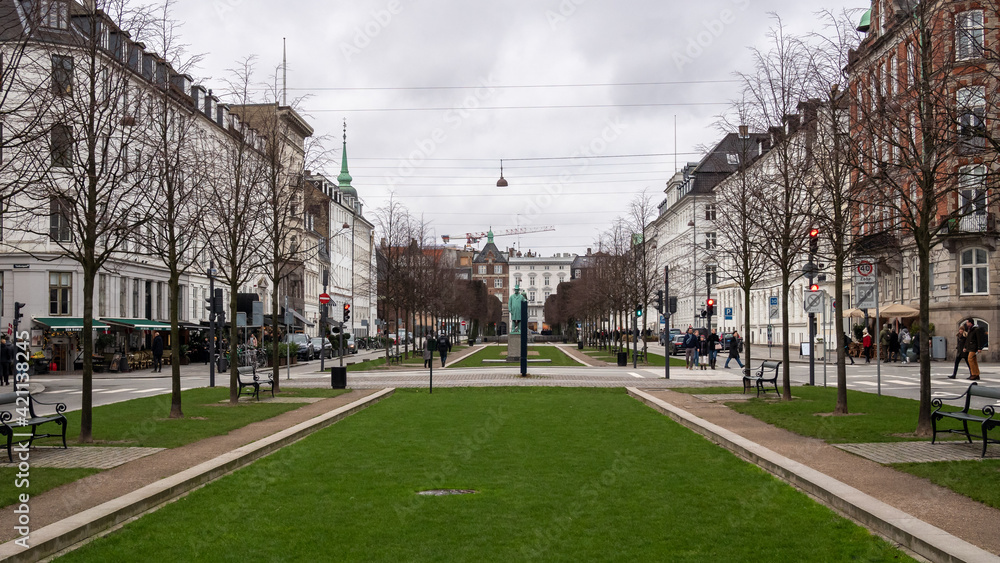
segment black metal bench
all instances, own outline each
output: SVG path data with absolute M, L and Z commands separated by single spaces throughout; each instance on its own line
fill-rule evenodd
M 54 422 L 62 427 L 61 436 L 63 444 L 63 450 L 67 448 L 66 442 L 67 420 L 63 413 L 67 410 L 66 404 L 60 403 L 52 404 L 39 401 L 29 393 L 8 392 L 0 395 L 0 405 L 12 405 L 10 411 L 0 411 L 0 436 L 6 436 L 6 445 L 9 461 L 13 464 L 12 449 L 15 434 L 24 434 L 27 427 L 31 426 L 31 434 L 28 440 L 28 448 L 36 440 L 43 438 L 60 436 L 60 434 L 37 434 L 37 427 L 48 422 Z M 35 403 L 41 405 L 54 406 L 56 413 L 51 415 L 39 415 L 35 410 Z M 25 441 L 18 439 L 19 444 Z
M 985 457 L 988 443 L 1000 443 L 1000 440 L 988 439 L 987 435 L 990 429 L 1000 426 L 1000 420 L 994 419 L 997 405 L 987 405 L 982 408 L 983 417 L 969 412 L 972 397 L 980 397 L 1000 400 L 1000 389 L 985 387 L 973 382 L 966 392 L 956 397 L 940 397 L 932 399 L 932 405 L 936 409 L 931 413 L 933 431 L 932 444 L 935 443 L 937 432 L 961 434 L 965 436 L 969 443 L 972 443 L 972 437 L 981 438 L 983 442 L 982 457 Z M 961 421 L 963 426 L 962 430 L 956 429 L 937 430 L 937 422 L 945 418 L 949 418 Z M 946 406 L 943 401 L 958 400 L 965 398 L 964 407 L 961 411 L 943 411 L 942 409 Z M 970 433 L 969 428 L 970 422 L 980 425 L 981 431 L 979 435 Z
M 256 366 L 243 366 L 237 368 L 239 390 L 238 397 L 241 396 L 245 388 L 253 388 L 253 394 L 247 393 L 259 400 L 260 387 L 264 384 L 270 387 L 272 398 L 274 398 L 273 381 L 269 373 L 265 379 L 256 374 Z
M 782 362 L 769 360 L 762 363 L 752 376 L 748 370 L 743 377 L 743 393 L 749 392 L 752 384 L 756 387 L 758 398 L 762 390 L 766 396 L 767 390 L 763 384 L 773 384 L 776 394 L 780 394 L 777 385 L 778 372 Z
M 388 357 L 388 364 L 396 363 L 397 365 L 401 365 L 403 360 L 403 354 L 390 354 Z

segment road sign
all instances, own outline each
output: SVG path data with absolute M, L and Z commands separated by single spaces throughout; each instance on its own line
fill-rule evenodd
M 236 327 L 247 327 L 247 317 L 246 313 L 241 311 L 242 312 L 237 312 L 237 319 Z
M 324 293 L 323 293 L 319 295 L 319 303 L 324 305 L 330 303 L 331 299 L 331 298 L 328 294 Z
M 733 320 L 733 308 L 729 307 L 728 307 L 724 309 L 724 314 L 725 320 Z
M 769 298 L 769 319 L 774 320 L 780 318 L 780 311 L 779 304 L 777 296 L 773 296 Z
M 806 313 L 813 314 L 823 313 L 825 297 L 825 292 L 818 291 L 816 292 L 806 292 L 804 300 L 804 308 Z
M 874 259 L 863 257 L 858 259 L 855 269 L 854 278 L 855 307 L 859 309 L 869 309 L 876 308 L 877 304 L 877 269 Z
M 263 302 L 258 301 L 254 301 L 252 304 L 252 315 L 251 326 L 258 327 L 263 327 Z

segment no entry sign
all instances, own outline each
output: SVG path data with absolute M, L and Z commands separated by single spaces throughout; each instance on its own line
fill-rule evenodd
M 327 294 L 323 293 L 319 295 L 319 303 L 324 305 L 329 303 L 331 301 L 331 297 Z

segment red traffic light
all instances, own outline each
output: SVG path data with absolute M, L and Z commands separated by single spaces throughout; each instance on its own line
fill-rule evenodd
M 819 234 L 819 229 L 815 228 L 814 228 L 809 231 L 809 237 L 812 238 L 817 238 Z
M 820 289 L 818 284 L 813 284 L 809 286 L 809 291 L 814 292 L 818 292 Z
M 713 299 L 708 299 L 707 301 L 707 305 L 710 307 L 714 306 L 715 304 L 715 300 Z
M 346 302 L 343 307 L 344 311 L 347 312 L 349 311 L 351 307 L 350 304 L 346 304 Z

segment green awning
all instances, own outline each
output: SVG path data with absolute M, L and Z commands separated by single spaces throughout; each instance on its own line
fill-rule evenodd
M 115 326 L 135 329 L 140 330 L 170 330 L 171 326 L 169 323 L 166 323 L 144 319 L 128 319 L 102 318 L 101 320 L 111 325 Z
M 48 318 L 33 318 L 34 322 L 41 324 L 53 330 L 72 331 L 83 331 L 83 317 L 50 317 Z M 108 325 L 98 320 L 93 320 L 93 330 L 105 330 L 109 328 Z

